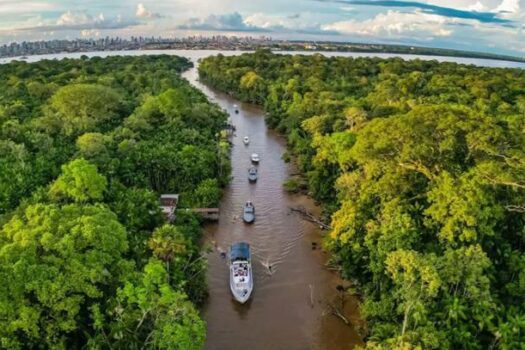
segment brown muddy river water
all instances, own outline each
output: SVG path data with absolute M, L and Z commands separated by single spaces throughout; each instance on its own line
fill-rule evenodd
M 232 180 L 221 199 L 219 223 L 206 226 L 207 242 L 218 249 L 208 255 L 209 266 L 207 276 L 210 298 L 203 311 L 208 326 L 206 349 L 285 349 L 289 350 L 318 349 L 351 349 L 360 342 L 357 332 L 338 318 L 332 315 L 329 304 L 340 305 L 339 293 L 335 287 L 341 282 L 334 273 L 323 267 L 327 256 L 318 249 L 312 250 L 312 241 L 320 247 L 321 236 L 317 226 L 290 212 L 289 208 L 302 205 L 312 212 L 320 212 L 311 199 L 301 195 L 288 195 L 281 186 L 292 170 L 281 158 L 286 149 L 284 139 L 266 127 L 263 110 L 256 106 L 243 103 L 198 82 L 197 69 L 193 68 L 182 75 L 200 89 L 212 100 L 228 111 L 236 128 L 232 150 Z M 254 291 L 250 300 L 243 306 L 233 300 L 229 288 L 229 273 L 227 260 L 220 257 L 219 250 L 227 251 L 229 246 L 235 241 L 247 241 L 251 245 L 254 276 Z M 254 151 L 261 157 L 258 182 L 250 184 L 247 178 L 247 171 L 251 164 L 250 156 Z M 256 209 L 256 219 L 253 225 L 244 224 L 241 217 L 243 204 L 248 200 L 252 200 Z M 356 300 L 346 297 L 345 314 L 351 322 L 357 323 L 358 317 Z M 250 138 L 249 146 L 243 143 L 244 135 Z M 239 114 L 234 113 L 234 104 L 239 105 Z

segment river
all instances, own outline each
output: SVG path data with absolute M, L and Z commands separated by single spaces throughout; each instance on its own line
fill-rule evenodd
M 401 54 L 379 53 L 334 52 L 296 51 L 276 51 L 276 53 L 285 54 L 306 54 L 304 55 L 321 54 L 330 57 L 334 56 L 345 57 L 374 57 L 385 58 L 400 57 L 407 60 L 417 59 L 426 60 L 436 60 L 442 62 L 453 62 L 486 67 L 505 68 L 518 68 L 525 69 L 525 63 L 501 60 L 440 56 Z M 129 50 L 125 51 L 105 51 L 83 52 L 35 55 L 23 59 L 28 62 L 34 62 L 46 59 L 79 58 L 84 55 L 91 57 L 96 56 L 103 57 L 119 55 L 129 55 L 133 56 L 142 55 L 156 55 L 160 54 L 177 55 L 187 57 L 195 61 L 200 58 L 221 53 L 228 56 L 233 55 L 238 55 L 249 51 L 230 51 L 208 50 Z M 13 60 L 20 60 L 22 57 L 9 57 L 7 58 L 0 58 L 0 64 L 8 63 Z
M 205 227 L 208 243 L 226 251 L 234 241 L 247 241 L 251 244 L 254 275 L 254 292 L 250 301 L 243 306 L 233 301 L 229 288 L 229 272 L 226 259 L 222 259 L 217 250 L 209 254 L 208 282 L 210 297 L 203 311 L 208 327 L 206 349 L 350 349 L 361 341 L 356 331 L 331 314 L 329 304 L 339 305 L 337 285 L 341 283 L 337 276 L 323 267 L 327 256 L 319 249 L 312 249 L 312 241 L 320 248 L 321 237 L 317 226 L 291 213 L 289 208 L 301 205 L 314 213 L 320 211 L 309 198 L 301 195 L 288 195 L 281 186 L 293 169 L 282 160 L 282 155 L 286 150 L 284 138 L 267 128 L 263 111 L 257 106 L 242 103 L 223 93 L 214 90 L 198 82 L 197 69 L 193 68 L 182 75 L 205 93 L 209 99 L 218 104 L 228 112 L 236 128 L 236 135 L 232 140 L 232 180 L 221 199 L 219 223 Z M 249 155 L 253 152 L 260 154 L 259 179 L 255 184 L 250 184 L 247 178 L 247 171 L 251 164 Z M 256 222 L 252 225 L 245 225 L 241 220 L 242 206 L 246 200 L 252 200 L 256 208 Z M 354 322 L 358 322 L 357 301 L 348 297 L 344 305 L 348 316 Z M 243 143 L 244 135 L 250 138 L 249 146 Z M 234 104 L 239 105 L 239 114 L 234 113 Z
M 281 155 L 286 151 L 285 139 L 267 127 L 262 109 L 254 105 L 242 103 L 199 82 L 197 71 L 198 59 L 214 54 L 219 51 L 190 51 L 168 50 L 164 51 L 138 51 L 79 53 L 28 57 L 27 61 L 31 62 L 46 58 L 79 57 L 84 54 L 91 56 L 158 54 L 173 54 L 188 57 L 195 63 L 195 67 L 183 73 L 185 78 L 228 112 L 237 129 L 232 148 L 232 182 L 225 190 L 220 207 L 220 221 L 205 227 L 206 244 L 217 248 L 208 254 L 209 267 L 207 275 L 210 297 L 202 312 L 207 324 L 206 350 L 263 349 L 303 350 L 310 349 L 328 350 L 350 349 L 362 343 L 354 326 L 360 324 L 356 299 L 347 296 L 343 303 L 336 287 L 343 283 L 336 275 L 325 267 L 328 255 L 320 249 L 321 233 L 317 226 L 290 212 L 289 208 L 301 205 L 314 213 L 319 214 L 319 208 L 308 198 L 302 195 L 289 195 L 282 188 L 283 181 L 294 171 L 293 166 L 284 162 Z M 249 242 L 252 246 L 254 277 L 254 292 L 250 301 L 244 306 L 233 301 L 229 288 L 227 262 L 217 252 L 221 249 L 226 251 L 231 243 L 242 240 Z M 407 58 L 435 59 L 496 67 L 518 67 L 525 68 L 525 64 L 502 61 L 379 54 L 372 54 L 381 57 L 401 56 Z M 259 168 L 259 180 L 254 185 L 248 182 L 247 175 L 251 152 L 257 152 L 261 157 Z M 257 219 L 253 225 L 245 225 L 240 218 L 245 200 L 252 200 L 256 208 Z M 330 305 L 340 308 L 350 322 L 350 326 L 332 314 Z M 328 55 L 353 56 L 371 56 L 368 54 L 342 53 L 324 53 Z M 242 140 L 247 135 L 251 141 L 246 147 Z M 226 55 L 236 55 L 239 51 L 221 52 Z M 233 104 L 239 105 L 239 114 L 234 112 Z M 0 63 L 6 63 L 12 59 L 1 59 Z

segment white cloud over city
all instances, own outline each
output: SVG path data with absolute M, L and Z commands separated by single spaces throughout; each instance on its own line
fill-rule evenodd
M 195 0 L 159 1 L 146 0 L 138 2 L 89 0 L 50 1 L 18 0 L 0 0 L 0 42 L 7 43 L 11 41 L 111 36 L 151 35 L 168 37 L 192 35 L 266 35 L 281 39 L 312 39 L 357 42 L 389 43 L 431 46 L 520 55 L 525 55 L 525 0 L 426 0 L 416 1 L 394 0 L 290 0 L 285 2 L 276 0 L 233 1 Z

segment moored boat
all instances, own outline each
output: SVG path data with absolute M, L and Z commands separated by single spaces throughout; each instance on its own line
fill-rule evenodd
M 255 219 L 255 208 L 252 202 L 251 201 L 247 201 L 244 206 L 243 209 L 243 221 L 247 223 L 253 223 Z
M 251 161 L 256 164 L 259 163 L 260 159 L 259 155 L 256 153 L 252 153 L 251 157 Z
M 257 168 L 253 167 L 251 167 L 248 171 L 248 178 L 250 182 L 256 182 L 258 178 L 258 173 Z
M 235 103 L 233 106 L 235 113 L 239 113 L 239 110 L 237 105 Z
M 253 288 L 253 277 L 251 261 L 250 247 L 248 243 L 244 242 L 238 242 L 231 245 L 229 254 L 230 280 L 230 287 L 232 294 L 237 302 L 244 303 L 250 298 Z

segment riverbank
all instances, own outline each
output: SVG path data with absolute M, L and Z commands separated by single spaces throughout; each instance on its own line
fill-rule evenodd
M 216 205 L 220 196 L 220 185 L 228 178 L 227 164 L 217 150 L 218 136 L 227 120 L 227 115 L 179 75 L 193 65 L 186 58 L 163 56 L 128 56 L 58 61 L 50 60 L 31 63 L 16 62 L 0 66 L 0 121 L 0 272 L 6 288 L 0 288 L 0 336 L 3 348 L 16 349 L 46 348 L 79 349 L 83 348 L 126 349 L 149 348 L 183 350 L 201 350 L 205 341 L 206 327 L 197 309 L 206 297 L 205 275 L 206 261 L 202 256 L 199 243 L 203 231 L 195 214 L 175 208 L 202 208 Z
M 309 55 L 318 54 L 328 57 L 368 57 L 389 58 L 398 57 L 405 60 L 435 60 L 439 62 L 451 62 L 468 65 L 474 65 L 483 67 L 516 68 L 525 69 L 525 63 L 515 62 L 502 60 L 469 58 L 465 57 L 453 57 L 426 55 L 406 54 L 372 53 L 321 51 L 278 51 L 279 54 L 294 54 Z M 163 54 L 187 57 L 194 61 L 209 56 L 220 54 L 227 56 L 239 55 L 245 53 L 253 52 L 254 51 L 231 50 L 155 50 L 150 50 L 103 51 L 96 51 L 69 53 L 51 54 L 35 55 L 29 56 L 23 60 L 29 63 L 47 59 L 82 58 L 82 56 L 91 57 L 103 57 L 124 55 L 126 56 L 159 55 Z M 14 60 L 20 60 L 20 57 L 10 57 L 8 58 L 0 58 L 0 64 L 8 63 Z
M 199 50 L 234 51 L 254 51 L 260 49 L 268 49 L 274 51 L 289 51 L 327 52 L 406 55 L 418 55 L 497 60 L 525 63 L 525 57 L 461 50 L 429 47 L 401 45 L 330 41 L 276 40 L 269 38 L 234 38 L 222 37 L 217 40 L 210 38 L 202 38 L 196 39 L 192 38 L 180 39 L 154 38 L 144 38 L 143 42 L 129 41 L 125 39 L 114 40 L 63 40 L 31 42 L 24 42 L 23 46 L 18 43 L 13 43 L 9 45 L 0 46 L 0 59 L 11 57 L 22 57 L 34 55 L 62 54 L 88 53 L 94 51 L 171 50 Z
M 521 185 L 525 154 L 523 128 L 525 112 L 522 93 L 525 89 L 525 71 L 478 67 L 418 60 L 325 57 L 321 56 L 275 55 L 267 50 L 239 57 L 210 56 L 200 63 L 199 72 L 206 82 L 243 100 L 264 105 L 268 125 L 287 135 L 288 144 L 298 159 L 301 172 L 307 176 L 309 188 L 315 199 L 332 209 L 330 236 L 327 242 L 344 277 L 355 281 L 364 298 L 360 310 L 367 323 L 366 344 L 374 348 L 393 346 L 430 349 L 466 347 L 486 348 L 497 344 L 502 348 L 513 348 L 525 340 L 515 317 L 523 313 L 524 291 L 516 288 L 514 256 L 521 255 L 523 216 L 518 208 L 525 194 Z M 462 317 L 452 317 L 460 304 Z M 516 163 L 510 164 L 505 161 L 511 154 Z M 515 325 L 504 337 L 501 332 L 506 332 L 510 323 Z M 497 148 L 504 154 L 493 154 Z

